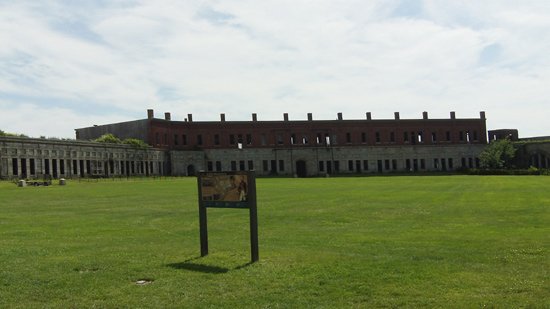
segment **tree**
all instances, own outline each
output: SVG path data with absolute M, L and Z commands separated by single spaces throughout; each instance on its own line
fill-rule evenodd
M 97 142 L 106 143 L 119 144 L 123 142 L 119 139 L 119 138 L 114 135 L 110 133 L 107 133 L 98 138 L 93 141 Z
M 139 139 L 132 138 L 128 138 L 121 142 L 124 144 L 126 144 L 136 148 L 139 148 L 144 149 L 149 147 L 150 146 L 143 141 Z
M 507 168 L 511 167 L 512 160 L 515 156 L 516 149 L 512 143 L 509 139 L 503 139 L 491 142 L 480 155 L 480 164 L 482 168 L 489 169 L 500 169 Z

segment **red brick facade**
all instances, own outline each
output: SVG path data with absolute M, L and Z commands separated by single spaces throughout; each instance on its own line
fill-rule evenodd
M 175 150 L 222 149 L 241 148 L 260 148 L 295 147 L 299 148 L 323 146 L 328 144 L 341 147 L 350 146 L 444 145 L 461 144 L 487 144 L 485 112 L 480 112 L 480 118 L 474 119 L 456 119 L 452 111 L 450 119 L 428 119 L 427 113 L 423 113 L 423 119 L 399 119 L 399 113 L 395 114 L 395 119 L 385 120 L 372 120 L 369 112 L 365 120 L 343 120 L 342 115 L 338 113 L 338 120 L 312 120 L 311 113 L 306 121 L 289 121 L 286 113 L 283 121 L 257 121 L 254 113 L 252 121 L 226 121 L 223 113 L 219 122 L 194 122 L 191 114 L 186 121 L 172 121 L 168 112 L 163 119 L 153 118 L 153 113 L 149 111 L 149 122 L 148 143 L 154 147 Z

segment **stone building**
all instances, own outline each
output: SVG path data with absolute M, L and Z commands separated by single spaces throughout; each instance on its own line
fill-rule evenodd
M 122 138 L 140 138 L 156 149 L 165 151 L 167 171 L 172 175 L 193 175 L 199 170 L 211 171 L 232 170 L 254 170 L 260 175 L 323 176 L 327 174 L 378 173 L 432 171 L 451 171 L 461 168 L 479 167 L 478 156 L 487 144 L 487 135 L 485 113 L 480 111 L 480 118 L 458 119 L 452 111 L 448 119 L 430 119 L 425 111 L 421 119 L 400 119 L 399 113 L 395 113 L 394 119 L 373 119 L 368 112 L 363 120 L 344 120 L 341 113 L 337 114 L 336 120 L 313 120 L 313 114 L 307 114 L 307 120 L 290 120 L 286 112 L 281 121 L 259 121 L 254 113 L 250 121 L 227 121 L 222 113 L 219 121 L 194 121 L 190 113 L 184 121 L 173 121 L 169 112 L 164 114 L 164 119 L 154 118 L 154 110 L 147 110 L 147 119 L 76 129 L 77 140 L 92 140 L 108 132 Z
M 146 119 L 75 129 L 77 140 L 59 140 L 12 137 L 0 137 L 0 179 L 40 178 L 48 174 L 55 178 L 171 175 L 178 176 L 193 175 L 200 170 L 210 171 L 253 170 L 260 176 L 275 175 L 297 176 L 301 177 L 340 174 L 399 173 L 450 171 L 459 169 L 479 167 L 479 155 L 487 144 L 487 135 L 491 141 L 506 138 L 516 142 L 517 150 L 515 165 L 519 168 L 537 167 L 550 168 L 550 137 L 519 138 L 517 129 L 504 129 L 487 131 L 485 113 L 480 111 L 480 118 L 457 119 L 453 111 L 447 119 L 430 119 L 425 111 L 420 119 L 401 119 L 397 111 L 392 119 L 373 119 L 370 112 L 363 119 L 345 120 L 340 112 L 334 120 L 314 120 L 312 114 L 307 114 L 307 120 L 289 120 L 288 114 L 283 114 L 283 119 L 278 121 L 259 121 L 257 115 L 253 113 L 251 121 L 227 121 L 222 113 L 219 121 L 194 121 L 191 113 L 182 121 L 172 120 L 170 113 L 165 113 L 163 119 L 155 118 L 153 110 L 148 110 Z M 140 149 L 125 145 L 99 143 L 89 141 L 109 132 L 120 138 L 138 138 L 149 144 L 152 148 Z
M 156 149 L 139 149 L 126 145 L 109 144 L 85 141 L 69 141 L 15 137 L 0 137 L 0 179 L 24 178 L 39 179 L 47 175 L 57 178 L 96 177 L 139 176 L 163 175 L 169 172 L 165 151 Z

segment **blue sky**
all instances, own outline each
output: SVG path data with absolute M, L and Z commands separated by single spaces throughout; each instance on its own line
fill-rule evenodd
M 420 118 L 423 111 L 428 111 L 431 118 L 447 118 L 452 110 L 458 117 L 477 118 L 480 111 L 486 111 L 488 129 L 518 128 L 522 137 L 550 135 L 549 110 L 550 103 L 550 1 L 420 1 L 375 0 L 311 1 L 288 0 L 180 1 L 0 1 L 0 130 L 34 136 L 74 137 L 74 128 L 145 118 L 147 108 L 155 109 L 157 118 L 170 111 L 173 119 L 182 120 L 191 112 L 195 121 L 219 119 L 219 113 L 225 113 L 228 120 L 247 120 L 256 112 L 260 120 L 279 120 L 285 112 L 293 119 L 305 119 L 310 111 L 316 119 L 335 119 L 338 112 L 342 112 L 345 119 L 363 119 L 368 111 L 377 119 L 391 118 L 397 110 L 403 118 Z

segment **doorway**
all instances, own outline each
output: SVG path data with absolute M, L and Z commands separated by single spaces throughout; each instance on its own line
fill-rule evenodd
M 297 162 L 296 160 L 296 175 L 299 177 L 305 177 L 307 176 L 307 172 L 306 161 L 302 160 L 298 160 Z
M 195 169 L 194 165 L 188 165 L 187 168 L 187 176 L 195 176 Z

